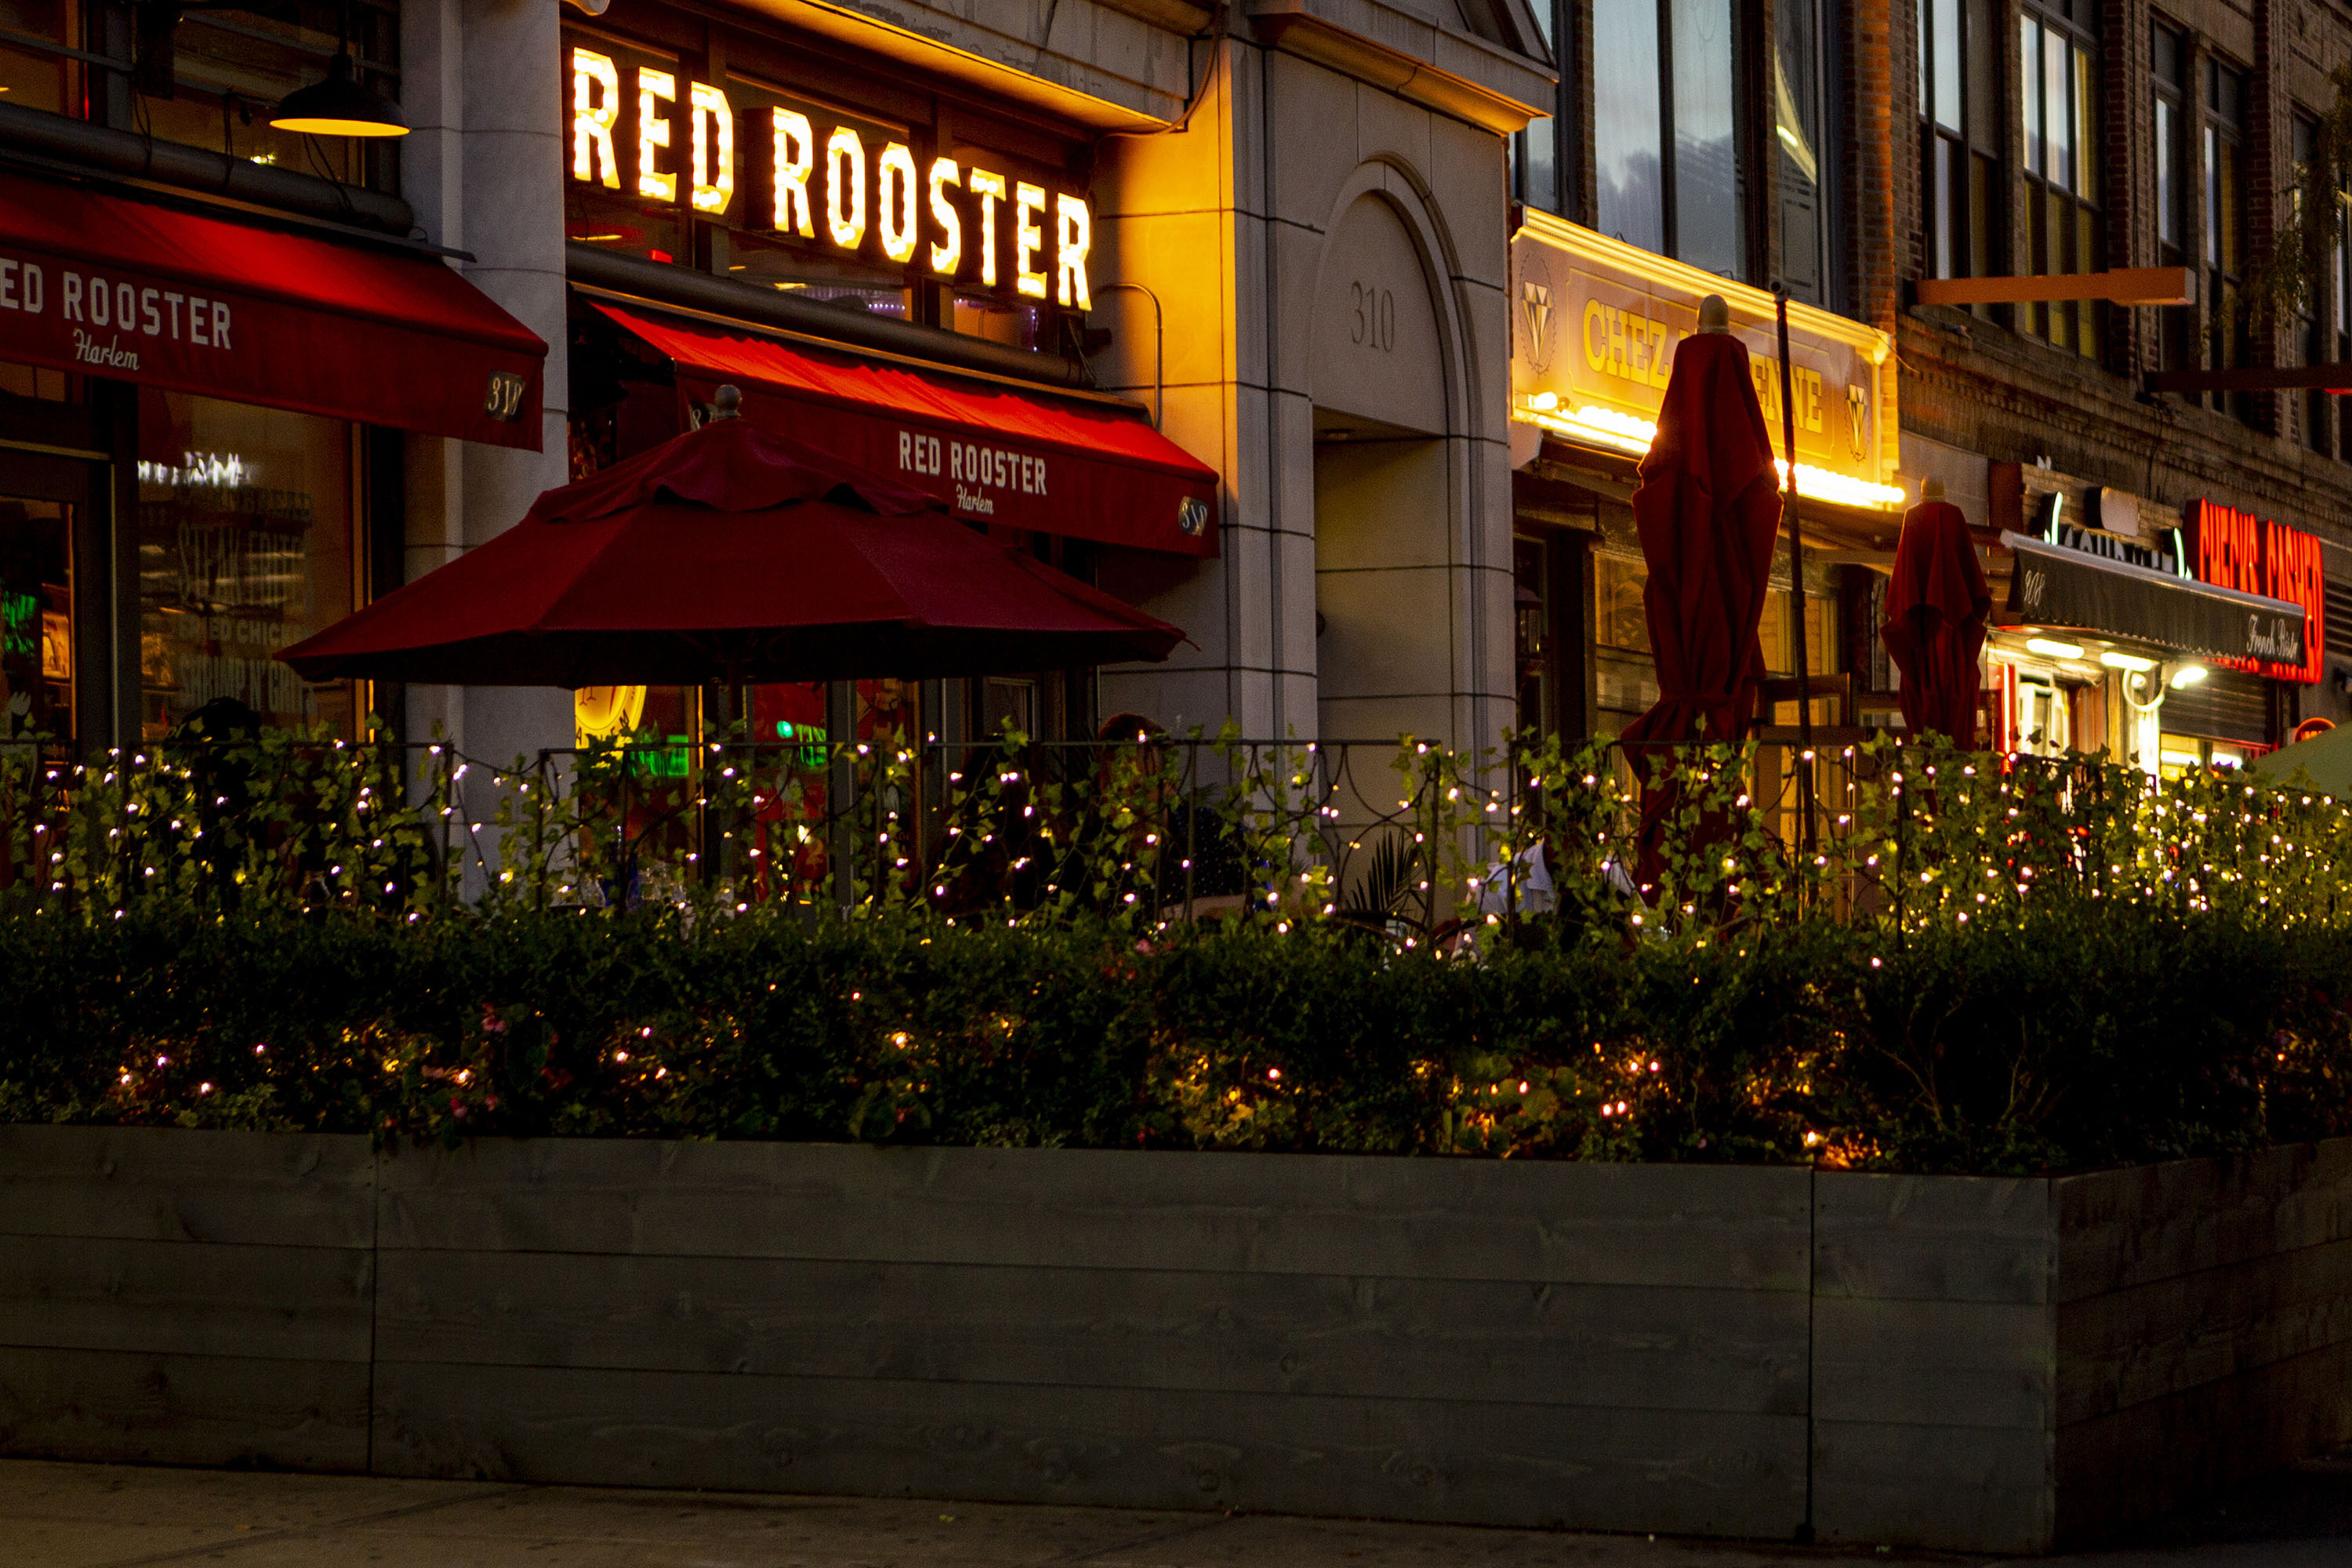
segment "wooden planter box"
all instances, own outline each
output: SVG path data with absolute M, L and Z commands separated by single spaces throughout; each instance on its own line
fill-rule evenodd
M 375 1153 L 358 1138 L 0 1127 L 0 1453 L 97 1459 L 280 1466 L 404 1475 L 1224 1509 L 2022 1552 L 2081 1540 L 2352 1437 L 2352 1141 L 2052 1181 L 1869 1176 L 1771 1168 L 568 1141 Z

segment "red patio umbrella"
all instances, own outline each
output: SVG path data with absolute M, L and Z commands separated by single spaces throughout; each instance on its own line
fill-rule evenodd
M 1620 739 L 1638 760 L 1648 748 L 1741 740 L 1754 710 L 1763 668 L 1759 635 L 1781 505 L 1767 429 L 1753 385 L 1747 346 L 1727 332 L 1703 330 L 1677 345 L 1656 436 L 1639 468 L 1640 482 L 1632 500 L 1648 572 L 1644 598 L 1661 697 L 1655 705 L 1626 728 Z M 1673 788 L 1644 788 L 1640 878 L 1654 881 L 1658 837 L 1676 796 Z
M 352 678 L 447 684 L 554 686 L 732 684 L 987 674 L 1166 658 L 1181 632 L 950 517 L 935 499 L 737 419 L 721 418 L 580 482 L 544 493 L 518 526 L 278 655 L 310 680 Z
M 1979 659 L 1991 599 L 1963 512 L 1935 490 L 1906 513 L 1898 541 L 1881 639 L 1901 673 L 1898 700 L 1909 733 L 1943 733 L 1964 750 L 1975 747 Z

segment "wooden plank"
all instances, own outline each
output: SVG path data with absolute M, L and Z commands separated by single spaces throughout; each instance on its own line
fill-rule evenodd
M 0 1127 L 0 1234 L 107 1237 L 132 1239 L 288 1246 L 365 1247 L 373 1244 L 373 1158 L 365 1137 L 154 1129 L 90 1128 L 10 1125 Z
M 373 1254 L 358 1249 L 255 1247 L 94 1238 L 0 1236 L 0 1345 L 257 1357 L 272 1360 L 365 1362 L 371 1354 Z
M 2352 1241 L 2342 1241 L 2168 1279 L 2063 1305 L 2058 1312 L 2060 1424 L 2077 1423 L 2352 1342 Z
M 2341 1342 L 2305 1355 L 2063 1427 L 2055 1434 L 2059 1544 L 2084 1543 L 2127 1523 L 2192 1505 L 2242 1479 L 2352 1444 L 2352 1344 Z
M 370 1375 L 364 1364 L 0 1347 L 0 1455 L 97 1461 L 271 1467 L 308 1470 L 355 1470 L 366 1468 Z
M 1920 279 L 1916 284 L 1918 302 L 1924 305 L 1966 306 L 1982 304 L 2077 300 L 2105 300 L 2137 305 L 2186 305 L 2195 303 L 2195 280 L 2185 266 L 2112 269 L 2089 273 L 1956 279 Z
M 1816 1540 L 1822 1543 L 2034 1554 L 2047 1550 L 2054 1533 L 2051 1434 L 2023 1429 L 1824 1421 L 1815 1426 L 1812 1462 L 1813 1515 Z
M 2314 1145 L 2285 1146 L 2231 1159 L 2199 1159 L 2062 1179 L 2055 1184 L 2060 1213 L 2059 1300 L 2073 1300 L 2277 1252 L 2352 1238 L 2352 1138 Z
M 2043 1302 L 2049 1300 L 2057 1237 L 2047 1180 L 1939 1176 L 1890 1176 L 1822 1172 L 1815 1187 L 1815 1265 L 1818 1296 L 1947 1301 Z
M 2000 1427 L 2044 1432 L 2053 1426 L 2057 1368 L 2052 1307 L 2037 1303 L 1824 1298 L 1815 1302 L 1813 1410 L 1819 1420 L 1951 1427 Z
M 452 1152 L 405 1150 L 381 1165 L 384 1247 L 765 1257 L 1500 1279 L 1803 1291 L 1807 1278 L 1807 1171 L 1785 1169 L 1316 1156 L 551 1140 L 478 1143 Z
M 1241 1509 L 1510 1525 L 1789 1537 L 1804 1518 L 1804 1423 L 1801 1417 L 1601 1410 L 1538 1405 L 1004 1386 L 967 1384 L 388 1364 L 379 1370 L 375 1467 L 382 1473 L 514 1480 L 932 1497 L 1202 1510 Z
M 1806 1301 L 1793 1293 L 1236 1273 L 416 1251 L 384 1253 L 376 1351 L 383 1361 L 919 1380 L 1801 1414 L 1805 1402 Z

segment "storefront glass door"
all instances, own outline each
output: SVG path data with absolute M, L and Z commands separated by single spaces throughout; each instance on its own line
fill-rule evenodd
M 73 729 L 73 670 L 71 542 L 74 507 L 64 501 L 0 496 L 0 736 L 43 735 L 69 739 Z

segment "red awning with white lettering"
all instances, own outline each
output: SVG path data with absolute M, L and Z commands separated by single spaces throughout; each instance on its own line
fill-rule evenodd
M 0 358 L 179 391 L 537 451 L 546 343 L 436 258 L 277 230 L 66 184 L 0 174 Z
M 722 326 L 596 302 L 596 309 L 677 366 L 684 394 L 707 403 L 722 382 L 739 386 L 745 418 L 939 496 L 961 518 L 1108 543 L 1198 556 L 1213 554 L 1217 474 L 1155 430 L 1140 411 L 1121 404 L 1029 391 L 1001 381 L 860 357 L 743 327 Z

